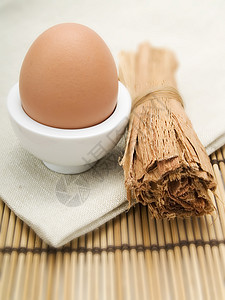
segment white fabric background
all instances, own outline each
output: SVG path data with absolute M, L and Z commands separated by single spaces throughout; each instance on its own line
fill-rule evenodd
M 73 22 L 82 23 L 89 26 L 101 35 L 108 45 L 116 59 L 118 52 L 123 49 L 135 49 L 139 42 L 148 41 L 157 46 L 168 47 L 175 51 L 180 64 L 177 74 L 178 87 L 184 99 L 186 110 L 202 142 L 210 153 L 225 143 L 225 122 L 224 118 L 225 106 L 225 4 L 224 0 L 205 1 L 161 1 L 126 0 L 122 1 L 86 0 L 63 0 L 59 1 L 35 0 L 1 0 L 0 5 L 0 152 L 0 194 L 4 201 L 43 238 L 49 243 L 55 246 L 59 246 L 73 238 L 90 230 L 111 218 L 126 208 L 125 191 L 123 185 L 123 177 L 116 167 L 107 174 L 104 186 L 108 188 L 102 193 L 102 184 L 91 182 L 91 173 L 86 178 L 96 191 L 81 207 L 69 209 L 57 200 L 56 193 L 56 186 L 61 176 L 49 171 L 43 167 L 42 163 L 21 149 L 15 136 L 11 129 L 6 110 L 6 98 L 9 90 L 14 83 L 18 81 L 20 67 L 25 54 L 31 44 L 38 35 L 50 26 L 63 22 Z M 80 222 L 75 218 L 81 214 Z M 88 214 L 84 214 L 84 208 L 88 210 Z M 98 202 L 94 201 L 99 198 Z

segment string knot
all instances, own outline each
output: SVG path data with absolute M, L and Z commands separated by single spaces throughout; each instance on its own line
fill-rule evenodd
M 182 98 L 176 88 L 168 86 L 169 87 L 162 87 L 152 90 L 151 90 L 148 92 L 143 96 L 135 98 L 132 102 L 132 111 L 140 105 L 144 104 L 146 102 L 154 99 L 158 97 L 165 97 L 168 99 L 172 99 L 176 100 L 181 103 L 182 106 L 184 106 Z

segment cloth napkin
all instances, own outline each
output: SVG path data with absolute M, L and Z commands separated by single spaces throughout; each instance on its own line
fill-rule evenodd
M 42 31 L 55 24 L 63 22 L 74 22 L 86 24 L 98 32 L 106 40 L 116 60 L 118 52 L 123 49 L 134 49 L 142 40 L 147 40 L 156 46 L 165 46 L 174 50 L 178 57 L 180 64 L 177 76 L 178 86 L 185 103 L 185 108 L 200 139 L 210 154 L 225 143 L 225 123 L 224 118 L 225 106 L 224 95 L 225 73 L 225 21 L 224 17 L 225 5 L 223 1 L 195 1 L 181 2 L 177 0 L 171 1 L 152 1 L 148 3 L 136 0 L 112 1 L 95 0 L 79 1 L 61 0 L 53 1 L 5 0 L 0 3 L 0 64 L 1 68 L 0 85 L 0 198 L 45 241 L 52 246 L 58 247 L 83 234 L 94 229 L 127 209 L 128 205 L 124 185 L 123 169 L 118 165 L 118 158 L 122 156 L 125 143 L 124 136 L 114 150 L 101 160 L 91 169 L 84 173 L 76 175 L 66 175 L 58 174 L 47 169 L 41 161 L 22 149 L 11 127 L 6 108 L 6 100 L 9 90 L 18 79 L 19 71 L 24 55 L 32 42 Z

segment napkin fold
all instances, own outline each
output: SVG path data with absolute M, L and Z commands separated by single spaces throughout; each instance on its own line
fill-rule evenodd
M 118 158 L 122 155 L 125 142 L 123 137 L 113 151 L 97 162 L 95 166 L 88 171 L 75 175 L 64 175 L 53 172 L 46 168 L 43 163 L 25 150 L 21 148 L 14 135 L 12 134 L 5 136 L 1 150 L 0 169 L 1 167 L 0 193 L 1 197 L 11 209 L 37 233 L 45 242 L 55 247 L 60 247 L 71 240 L 88 232 L 96 228 L 127 209 L 128 205 L 124 186 L 123 171 L 118 162 Z

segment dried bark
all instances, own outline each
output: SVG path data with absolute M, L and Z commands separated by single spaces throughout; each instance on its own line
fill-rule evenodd
M 177 62 L 173 53 L 166 49 L 155 48 L 146 43 L 141 45 L 136 53 L 122 52 L 119 57 L 119 80 L 129 89 L 132 99 L 132 112 L 130 118 L 125 152 L 121 162 L 124 172 L 128 201 L 135 199 L 148 207 L 152 215 L 159 218 L 163 217 L 172 218 L 176 216 L 198 216 L 210 213 L 215 209 L 208 193 L 208 189 L 214 191 L 216 186 L 209 158 L 203 146 L 199 140 L 184 110 L 182 99 L 176 89 L 175 72 L 177 68 Z

